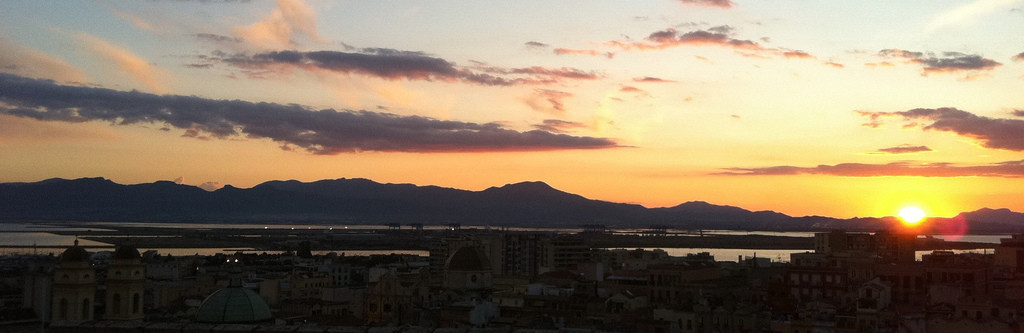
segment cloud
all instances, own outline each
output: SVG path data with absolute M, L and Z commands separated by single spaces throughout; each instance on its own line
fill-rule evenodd
M 325 39 L 321 37 L 317 31 L 315 13 L 309 6 L 300 0 L 277 0 L 278 7 L 264 19 L 246 26 L 235 27 L 235 34 L 251 44 L 266 49 L 280 49 L 291 48 L 296 45 L 296 38 L 305 37 L 317 43 L 326 43 Z
M 566 109 L 564 104 L 564 100 L 573 96 L 571 93 L 562 91 L 547 89 L 536 89 L 530 97 L 522 99 L 524 103 L 535 111 L 554 113 L 564 113 Z
M 290 51 L 274 51 L 251 55 L 215 53 L 212 58 L 248 70 L 253 70 L 261 74 L 265 71 L 280 71 L 284 69 L 297 68 L 312 71 L 322 70 L 340 73 L 365 75 L 391 80 L 404 79 L 408 80 L 462 82 L 486 85 L 503 86 L 525 84 L 545 84 L 556 83 L 564 79 L 577 80 L 593 80 L 601 77 L 595 73 L 567 67 L 557 68 L 549 68 L 537 66 L 522 68 L 506 68 L 479 66 L 472 68 L 465 68 L 443 59 L 429 56 L 421 52 L 374 48 L 366 48 L 357 53 L 334 51 L 314 51 L 310 52 Z
M 9 40 L 0 33 L 0 55 L 0 71 L 29 77 L 51 79 L 63 82 L 83 82 L 87 80 L 83 72 L 62 59 L 55 57 L 41 51 L 22 46 Z
M 637 77 L 632 79 L 635 82 L 639 82 L 660 83 L 673 83 L 678 81 L 664 79 L 655 77 Z
M 534 41 L 530 41 L 523 44 L 528 48 L 533 49 L 541 49 L 546 48 L 550 45 L 543 43 Z
M 580 55 L 597 56 L 601 56 L 606 57 L 610 59 L 614 57 L 616 53 L 610 52 L 602 52 L 597 50 L 589 49 L 577 49 L 559 48 L 554 49 L 554 53 L 558 55 Z
M 131 23 L 136 27 L 143 30 L 149 31 L 153 31 L 152 25 L 140 17 L 136 15 L 126 12 L 115 10 L 117 9 L 110 8 L 116 17 Z
M 198 185 L 198 187 L 209 192 L 212 192 L 217 190 L 223 187 L 219 182 L 209 181 Z
M 477 123 L 441 120 L 416 116 L 404 116 L 379 112 L 328 109 L 316 111 L 297 104 L 256 103 L 237 100 L 215 100 L 192 96 L 158 95 L 134 91 L 129 92 L 98 88 L 61 85 L 50 81 L 26 78 L 8 74 L 0 74 L 0 114 L 50 121 L 77 123 L 95 121 L 105 121 L 117 125 L 156 123 L 217 139 L 244 137 L 270 139 L 289 149 L 297 147 L 314 154 L 334 154 L 363 151 L 443 152 L 500 151 L 525 151 L 610 148 L 618 146 L 615 141 L 604 138 L 565 135 L 537 130 L 521 132 L 505 128 L 495 123 Z
M 545 119 L 542 124 L 536 124 L 532 126 L 539 130 L 555 133 L 565 133 L 573 129 L 582 128 L 587 128 L 587 125 L 577 122 L 567 121 L 555 119 Z
M 904 144 L 899 146 L 878 149 L 876 153 L 895 154 L 904 154 L 922 152 L 932 151 L 933 150 L 926 146 L 916 146 L 908 145 Z
M 991 70 L 1002 64 L 993 60 L 976 55 L 972 55 L 956 52 L 943 52 L 941 58 L 932 53 L 915 52 L 897 49 L 885 49 L 878 52 L 881 57 L 905 59 L 909 63 L 922 65 L 922 75 L 984 71 Z
M 1013 60 L 1018 61 L 1024 61 L 1024 52 L 1022 52 L 1012 57 Z
M 651 97 L 650 93 L 642 89 L 632 86 L 622 86 L 619 90 L 620 92 L 629 93 L 637 95 L 637 97 Z
M 812 55 L 806 52 L 765 47 L 755 41 L 733 38 L 732 35 L 734 30 L 730 25 L 712 27 L 705 30 L 695 30 L 683 33 L 673 28 L 653 32 L 642 41 L 614 41 L 606 42 L 605 45 L 621 49 L 625 51 L 634 51 L 657 50 L 681 46 L 713 46 L 730 48 L 742 56 L 763 58 L 774 57 L 813 59 Z
M 729 0 L 678 0 L 683 4 L 703 6 L 710 7 L 724 8 L 726 9 L 730 8 L 735 4 Z
M 850 177 L 912 176 L 925 177 L 994 177 L 1013 178 L 1024 177 L 1024 160 L 1018 161 L 1009 161 L 983 165 L 972 165 L 962 166 L 949 163 L 930 163 L 896 162 L 885 164 L 844 163 L 833 165 L 820 165 L 813 167 L 777 166 L 754 168 L 725 168 L 723 172 L 716 173 L 716 175 L 739 176 L 767 176 L 808 174 L 813 175 L 824 175 Z
M 1019 2 L 1021 0 L 974 0 L 974 1 L 957 6 L 934 17 L 925 28 L 927 32 L 933 32 L 942 28 L 955 25 L 964 26 L 974 22 L 983 16 L 1007 7 Z
M 830 66 L 836 68 L 844 68 L 845 66 L 843 64 L 831 61 L 827 61 L 823 63 L 828 66 Z
M 163 72 L 132 52 L 114 45 L 102 39 L 85 33 L 82 33 L 77 36 L 81 44 L 92 53 L 102 58 L 106 61 L 116 64 L 119 69 L 129 74 L 137 81 L 152 91 L 158 93 L 167 92 L 164 83 L 168 81 L 168 75 Z
M 977 115 L 954 108 L 947 107 L 935 109 L 919 108 L 901 112 L 873 112 L 857 111 L 863 116 L 870 117 L 871 121 L 865 126 L 878 127 L 882 117 L 898 117 L 910 123 L 908 127 L 920 127 L 925 130 L 933 130 L 953 133 L 976 140 L 983 146 L 987 148 L 1017 151 L 1024 151 L 1024 120 L 992 118 Z M 919 125 L 918 121 L 926 123 Z
M 1020 117 L 1024 117 L 1024 109 L 1019 109 L 1012 111 L 1012 113 L 1015 116 Z
M 785 58 L 806 59 L 812 59 L 815 57 L 811 55 L 810 54 L 803 51 L 793 50 L 789 50 L 791 51 L 783 51 L 782 54 Z
M 193 35 L 196 38 L 200 40 L 218 43 L 239 43 L 245 41 L 240 38 L 221 35 L 208 33 L 198 33 Z

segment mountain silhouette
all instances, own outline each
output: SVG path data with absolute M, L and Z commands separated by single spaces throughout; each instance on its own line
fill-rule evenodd
M 754 211 L 693 200 L 673 207 L 649 208 L 638 205 L 595 200 L 556 189 L 541 181 L 520 182 L 478 191 L 408 184 L 385 184 L 366 179 L 339 179 L 302 182 L 296 180 L 268 181 L 250 188 L 239 188 L 228 185 L 214 191 L 167 181 L 129 185 L 118 184 L 103 178 L 60 179 L 55 178 L 38 182 L 0 183 L 0 221 L 55 221 L 62 220 L 97 221 L 237 223 L 248 222 L 271 223 L 324 223 L 357 224 L 406 223 L 441 224 L 456 223 L 479 225 L 533 227 L 575 227 L 585 224 L 601 224 L 613 228 L 646 228 L 654 226 L 683 229 L 775 230 L 783 231 L 844 229 L 854 231 L 874 231 L 888 228 L 899 222 L 890 217 L 841 219 L 818 216 L 794 217 L 772 211 Z M 977 230 L 1008 232 L 1024 231 L 1024 214 L 1002 209 L 985 208 L 949 219 L 935 219 L 937 225 L 968 225 Z

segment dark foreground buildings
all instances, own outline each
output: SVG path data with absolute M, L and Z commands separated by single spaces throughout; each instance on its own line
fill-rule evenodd
M 822 233 L 815 236 L 816 251 L 793 254 L 789 263 L 774 263 L 766 258 L 741 258 L 740 262 L 717 261 L 706 253 L 673 258 L 662 251 L 591 249 L 580 236 L 536 233 L 456 232 L 433 246 L 428 257 L 401 255 L 380 256 L 231 254 L 175 257 L 119 245 L 113 252 L 90 253 L 76 244 L 57 256 L 5 256 L 0 263 L 3 286 L 0 332 L 426 332 L 641 332 L 664 333 L 719 332 L 1021 332 L 1019 315 L 1024 314 L 1024 235 L 1005 239 L 994 254 L 960 254 L 938 250 L 915 261 L 914 236 L 885 233 Z

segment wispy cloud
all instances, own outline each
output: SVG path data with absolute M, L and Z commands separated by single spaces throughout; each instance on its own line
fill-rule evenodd
M 326 43 L 325 39 L 320 36 L 316 28 L 316 16 L 314 11 L 306 4 L 300 0 L 277 0 L 278 7 L 264 19 L 245 26 L 235 27 L 234 32 L 241 38 L 253 45 L 265 49 L 286 49 L 296 47 L 296 38 L 305 38 L 317 43 Z
M 1002 9 L 1008 8 L 1014 4 L 1020 2 L 1020 0 L 976 0 L 960 5 L 937 15 L 931 20 L 925 28 L 929 32 L 933 32 L 940 29 L 951 26 L 964 26 L 972 23 L 984 16 Z
M 532 109 L 538 111 L 558 114 L 563 113 L 566 111 L 564 100 L 573 96 L 574 95 L 568 92 L 549 89 L 536 89 L 533 94 L 528 97 L 522 99 L 524 103 Z
M 100 38 L 85 33 L 81 33 L 76 36 L 85 49 L 107 61 L 114 63 L 121 70 L 131 75 L 134 79 L 154 92 L 159 93 L 163 93 L 167 91 L 165 84 L 168 80 L 169 76 L 161 70 L 152 65 L 147 61 L 128 50 L 114 45 Z
M 724 8 L 726 9 L 730 8 L 735 4 L 729 0 L 678 0 L 683 4 L 703 6 L 710 7 Z
M 904 59 L 907 63 L 916 64 L 922 66 L 922 75 L 955 73 L 989 71 L 1002 64 L 991 59 L 985 58 L 979 55 L 972 55 L 956 52 L 943 52 L 941 56 L 931 53 L 916 52 L 898 49 L 887 49 L 879 51 L 878 55 L 890 59 Z
M 865 126 L 878 127 L 883 117 L 896 117 L 908 122 L 904 127 L 911 128 L 919 127 L 925 130 L 933 130 L 953 133 L 976 140 L 983 146 L 987 148 L 1017 151 L 1024 151 L 1024 120 L 1016 119 L 1005 119 L 980 116 L 954 108 L 946 108 L 933 109 L 921 108 L 900 112 L 875 112 L 857 111 L 863 116 L 869 117 L 871 121 Z
M 923 152 L 932 151 L 932 149 L 926 146 L 916 146 L 904 144 L 898 146 L 878 149 L 875 153 L 892 154 L 905 154 Z
M 766 47 L 759 43 L 751 40 L 734 38 L 734 27 L 724 25 L 703 29 L 681 32 L 673 28 L 653 32 L 641 41 L 629 40 L 619 40 L 607 42 L 603 45 L 620 49 L 624 51 L 636 51 L 659 50 L 682 46 L 710 46 L 730 48 L 742 56 L 760 58 L 782 57 L 794 59 L 815 59 L 814 56 L 804 51 L 779 48 Z
M 274 51 L 249 55 L 244 53 L 231 55 L 218 53 L 211 57 L 234 66 L 259 73 L 297 68 L 312 71 L 327 71 L 350 74 L 356 74 L 394 80 L 399 79 L 426 81 L 464 82 L 477 84 L 503 86 L 525 84 L 549 84 L 567 80 L 591 80 L 601 78 L 598 74 L 568 67 L 550 68 L 537 66 L 521 68 L 506 68 L 490 66 L 461 67 L 444 59 L 430 56 L 421 52 L 376 48 L 366 48 L 356 52 L 324 51 L 301 52 L 297 51 Z
M 635 82 L 661 83 L 673 83 L 678 81 L 664 79 L 656 77 L 638 77 L 631 79 Z
M 1024 52 L 1022 52 L 1012 57 L 1013 60 L 1018 61 L 1024 61 Z
M 66 82 L 86 82 L 86 77 L 83 71 L 71 65 L 62 59 L 50 55 L 41 51 L 22 46 L 9 40 L 0 34 L 0 56 L 0 71 L 29 77 L 51 79 Z
M 244 41 L 243 39 L 236 37 L 227 36 L 215 34 L 207 33 L 198 33 L 193 35 L 197 39 L 210 42 L 221 43 L 239 43 Z
M 579 49 L 559 48 L 554 49 L 554 53 L 558 55 L 577 55 L 600 56 L 605 57 L 610 59 L 614 57 L 616 53 L 610 52 L 604 52 L 592 49 Z
M 1024 176 L 1024 160 L 1019 161 L 1009 161 L 984 165 L 957 165 L 950 163 L 931 163 L 897 162 L 885 164 L 845 163 L 833 165 L 820 165 L 812 167 L 782 166 L 776 166 L 752 168 L 727 168 L 714 175 L 739 176 L 771 176 L 808 174 L 809 175 L 824 175 L 848 177 L 916 176 L 921 177 L 992 177 L 1015 178 Z
M 540 124 L 536 124 L 532 126 L 539 130 L 555 133 L 566 133 L 574 129 L 587 128 L 588 126 L 582 123 L 562 120 L 556 119 L 546 119 Z
M 477 123 L 441 120 L 431 118 L 364 111 L 326 109 L 317 111 L 295 104 L 255 103 L 237 100 L 215 100 L 192 96 L 158 95 L 133 91 L 129 92 L 98 88 L 61 85 L 52 81 L 33 79 L 7 74 L 0 74 L 0 114 L 30 118 L 43 121 L 77 122 L 104 121 L 117 125 L 159 123 L 185 131 L 185 135 L 219 139 L 243 137 L 252 138 L 267 138 L 279 143 L 283 149 L 300 148 L 315 154 L 334 154 L 363 151 L 453 152 L 492 151 L 525 151 L 610 148 L 619 146 L 611 139 L 560 134 L 538 130 L 522 132 L 505 128 L 495 123 Z
M 153 31 L 153 27 L 150 23 L 138 16 L 134 14 L 110 8 L 114 15 L 120 19 L 124 20 L 133 24 L 137 28 L 148 31 Z

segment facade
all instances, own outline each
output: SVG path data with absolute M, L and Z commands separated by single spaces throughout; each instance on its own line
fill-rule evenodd
M 77 239 L 74 245 L 63 252 L 54 271 L 52 283 L 52 312 L 50 317 L 54 326 L 71 326 L 90 321 L 94 319 L 94 307 L 96 299 L 96 277 L 89 253 L 82 247 L 78 245 Z

